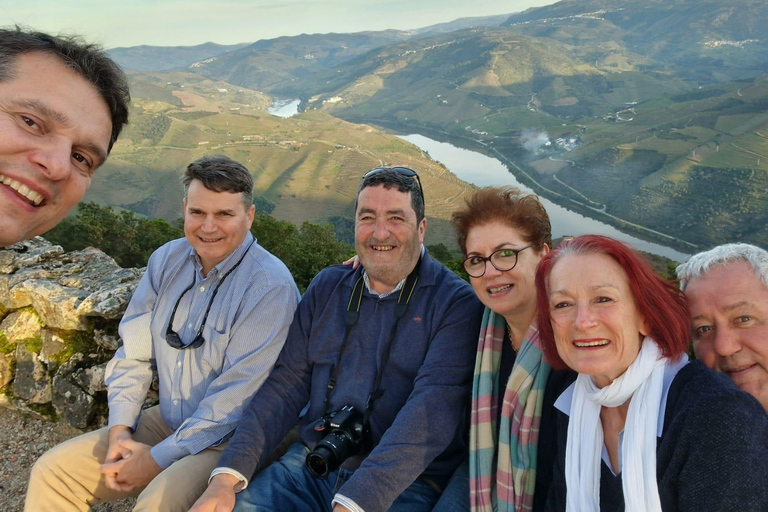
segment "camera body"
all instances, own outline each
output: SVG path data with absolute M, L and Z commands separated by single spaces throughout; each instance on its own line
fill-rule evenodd
M 316 432 L 329 432 L 307 456 L 305 462 L 309 471 L 313 476 L 323 479 L 336 469 L 349 457 L 359 452 L 363 446 L 367 433 L 363 414 L 353 406 L 347 405 L 338 410 L 325 415 L 319 419 L 315 427 Z

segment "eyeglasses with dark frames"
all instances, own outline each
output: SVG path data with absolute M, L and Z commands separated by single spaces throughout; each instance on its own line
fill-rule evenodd
M 216 286 L 206 309 L 199 329 L 195 337 L 192 342 L 188 344 L 184 344 L 179 335 L 172 328 L 176 312 L 184 295 L 196 285 L 194 277 L 192 283 L 180 295 L 174 307 L 166 330 L 166 334 L 165 338 L 168 345 L 173 348 L 180 350 L 189 349 L 195 349 L 203 345 L 206 341 L 202 334 L 206 324 L 207 319 L 213 303 L 218 292 L 225 279 L 239 266 L 255 241 L 255 238 L 246 249 L 244 253 L 232 268 L 225 273 Z
M 487 257 L 476 255 L 469 256 L 462 262 L 462 266 L 469 276 L 476 278 L 480 278 L 485 274 L 488 261 L 496 269 L 501 272 L 512 270 L 516 265 L 518 261 L 518 254 L 524 250 L 534 245 L 533 243 L 519 249 L 504 248 L 496 250 Z
M 395 166 L 391 167 L 381 167 L 373 169 L 367 172 L 363 175 L 363 179 L 364 179 L 372 175 L 374 175 L 384 171 L 392 171 L 402 176 L 415 178 L 418 184 L 421 194 L 422 199 L 422 203 L 425 204 L 424 190 L 417 172 L 410 168 L 402 166 Z

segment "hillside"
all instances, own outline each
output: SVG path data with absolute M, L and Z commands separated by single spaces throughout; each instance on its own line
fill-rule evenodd
M 444 35 L 391 45 L 369 53 L 329 71 L 292 84 L 282 84 L 273 88 L 276 93 L 306 96 L 313 92 L 308 107 L 320 108 L 349 119 L 388 118 L 393 121 L 414 121 L 460 134 L 474 129 L 499 135 L 511 128 L 521 128 L 527 119 L 533 128 L 542 123 L 561 125 L 560 119 L 599 113 L 630 100 L 645 100 L 658 95 L 660 91 L 683 92 L 690 86 L 667 73 L 637 72 L 638 67 L 647 64 L 647 59 L 631 54 L 624 54 L 622 76 L 607 73 L 582 58 L 579 51 L 558 42 L 512 34 L 507 28 L 463 30 Z
M 537 169 L 540 183 L 572 198 L 574 188 L 615 215 L 702 244 L 711 244 L 737 240 L 763 245 L 768 242 L 768 92 L 768 76 L 756 79 L 722 84 L 684 94 L 667 96 L 636 104 L 623 114 L 624 121 L 585 118 L 579 135 L 584 144 L 568 153 L 566 158 L 576 165 L 552 161 L 546 151 L 539 153 L 531 165 Z
M 134 98 L 131 124 L 115 146 L 109 160 L 96 174 L 86 199 L 131 210 L 145 215 L 172 220 L 180 216 L 182 191 L 178 176 L 188 162 L 205 154 L 222 153 L 242 162 L 255 174 L 255 191 L 260 203 L 274 206 L 272 213 L 276 218 L 299 224 L 306 220 L 318 223 L 337 216 L 352 219 L 354 199 L 361 176 L 371 168 L 387 163 L 404 164 L 418 169 L 426 191 L 429 225 L 427 243 L 456 246 L 448 221 L 450 214 L 459 204 L 470 187 L 409 143 L 365 125 L 354 125 L 321 112 L 313 111 L 285 119 L 270 115 L 264 109 L 270 104 L 262 94 L 185 73 L 168 74 L 135 74 L 131 76 Z
M 138 71 L 166 71 L 186 68 L 196 62 L 212 58 L 245 47 L 247 43 L 235 45 L 223 45 L 209 42 L 200 45 L 181 47 L 169 47 L 149 46 L 145 45 L 132 47 L 119 47 L 108 50 L 108 54 L 121 66 L 126 69 Z
M 734 0 L 727 2 L 716 0 L 568 0 L 512 15 L 504 24 L 517 33 L 556 40 L 574 46 L 588 46 L 608 55 L 618 46 L 655 60 L 671 69 L 679 76 L 698 80 L 701 84 L 713 83 L 747 77 L 768 71 L 765 55 L 768 50 L 768 41 L 764 38 L 768 30 L 768 11 L 765 7 L 765 2 L 753 0 Z
M 261 90 L 280 82 L 302 79 L 312 74 L 338 65 L 372 49 L 409 38 L 413 34 L 394 30 L 375 32 L 365 32 L 350 34 L 304 34 L 300 36 L 286 37 L 259 41 L 239 50 L 198 62 L 192 65 L 190 70 L 209 78 L 226 81 L 236 85 Z

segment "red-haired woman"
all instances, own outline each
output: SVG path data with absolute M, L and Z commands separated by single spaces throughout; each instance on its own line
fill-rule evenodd
M 579 236 L 543 258 L 536 274 L 537 317 L 544 350 L 553 368 L 569 367 L 579 373 L 578 380 L 557 399 L 559 451 L 546 509 L 556 511 L 580 512 L 625 510 L 646 512 L 738 510 L 768 511 L 768 415 L 752 397 L 738 390 L 726 376 L 715 373 L 696 361 L 689 364 L 686 352 L 690 337 L 688 311 L 683 295 L 674 284 L 658 277 L 640 255 L 617 240 L 595 235 Z

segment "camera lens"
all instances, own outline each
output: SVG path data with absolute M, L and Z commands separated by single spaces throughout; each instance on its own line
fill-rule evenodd
M 337 469 L 343 461 L 347 459 L 350 454 L 353 442 L 346 433 L 338 431 L 334 431 L 316 445 L 315 449 L 307 455 L 306 463 L 311 473 L 318 478 L 325 478 L 331 472 Z
M 364 429 L 363 424 L 363 416 L 352 406 L 345 406 L 340 411 L 324 416 L 321 420 L 326 422 L 332 428 L 331 432 L 316 445 L 314 449 L 307 456 L 305 460 L 308 469 L 313 476 L 323 479 L 338 468 L 349 456 L 359 451 L 362 443 Z
M 319 446 L 307 455 L 306 462 L 308 468 L 311 474 L 317 478 L 325 479 L 330 472 L 329 466 L 335 465 L 335 457 L 332 451 L 323 446 Z

